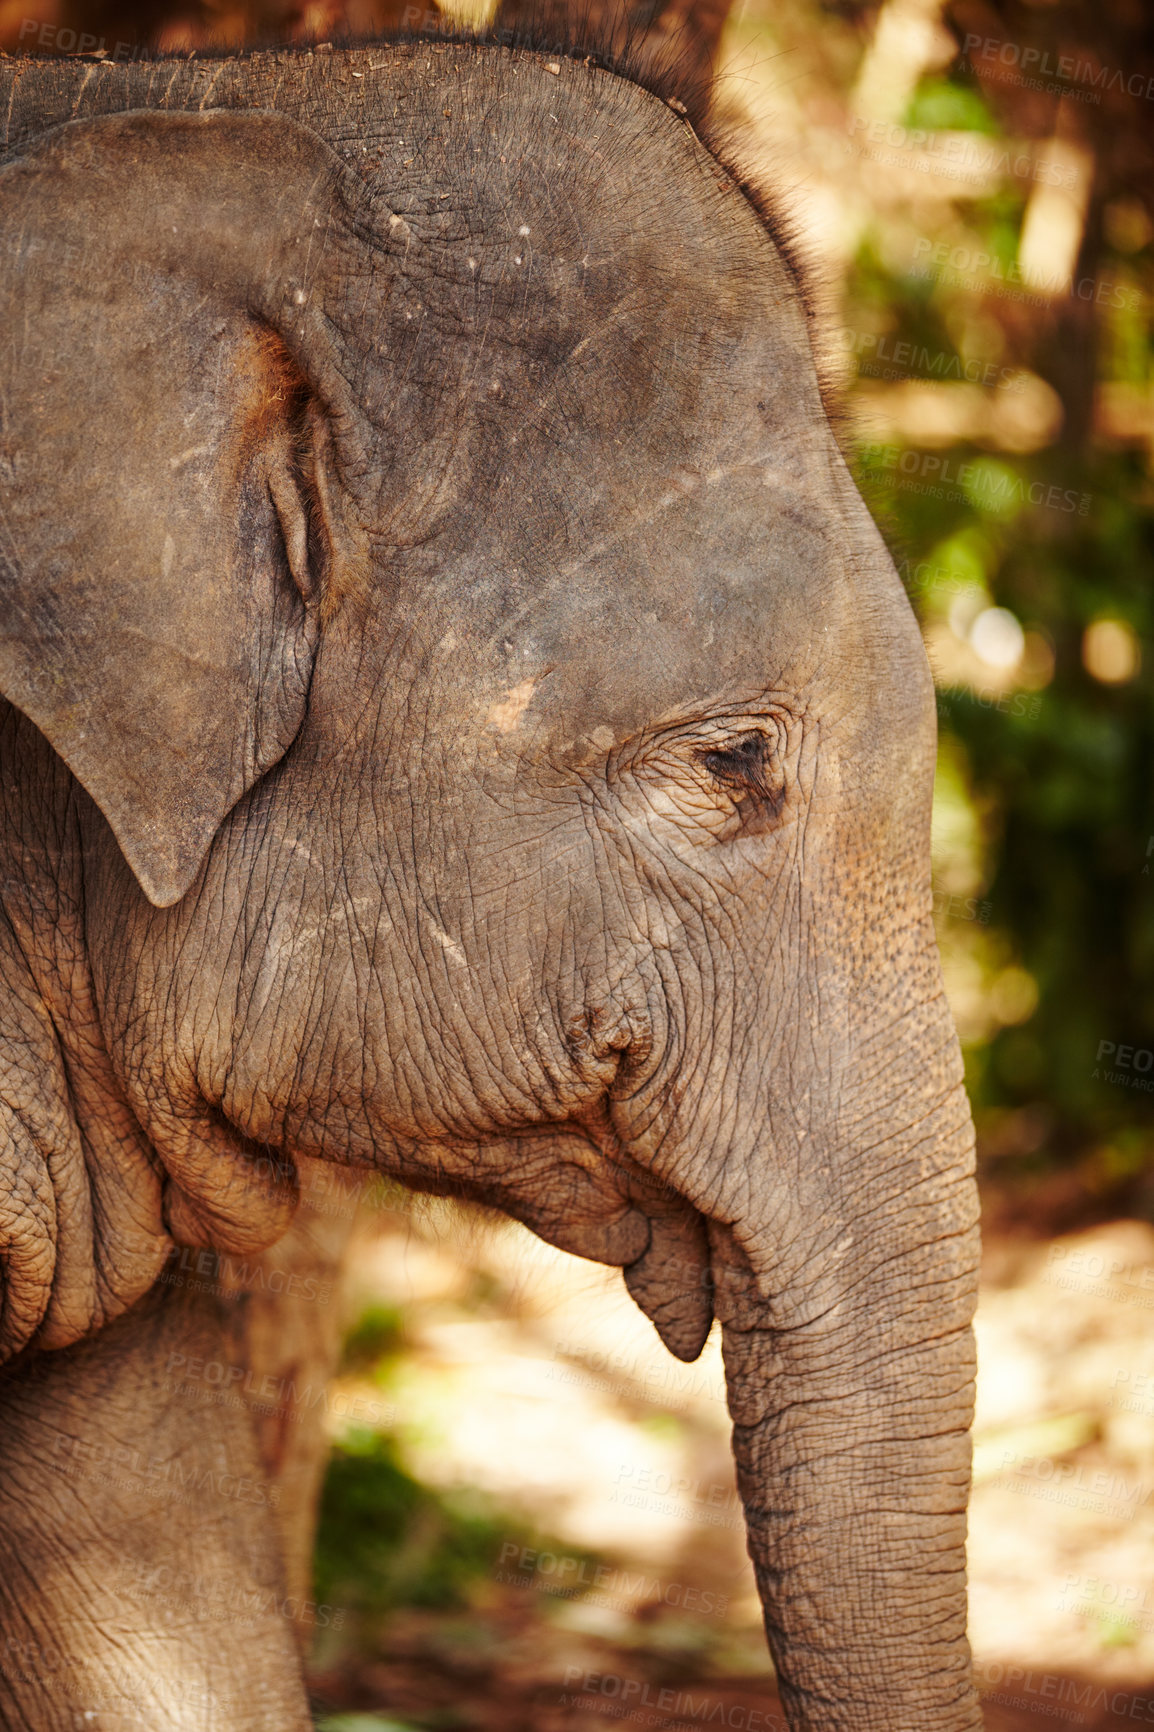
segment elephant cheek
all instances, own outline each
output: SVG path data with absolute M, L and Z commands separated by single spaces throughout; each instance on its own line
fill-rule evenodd
M 299 1201 L 299 1178 L 291 1156 L 252 1143 L 216 1112 L 191 1126 L 183 1124 L 157 1144 L 167 1173 L 164 1195 L 165 1222 L 173 1238 L 179 1243 L 247 1256 L 272 1244 L 289 1229 Z

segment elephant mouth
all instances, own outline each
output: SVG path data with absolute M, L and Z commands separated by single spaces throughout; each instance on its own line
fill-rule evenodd
M 640 1309 L 650 1318 L 667 1348 L 682 1362 L 696 1361 L 704 1347 L 714 1318 L 713 1279 L 705 1219 L 686 1202 L 678 1213 L 650 1217 L 650 1243 L 642 1256 L 624 1268 L 625 1285 Z
M 494 1205 L 524 1224 L 540 1238 L 564 1251 L 623 1270 L 626 1287 L 641 1310 L 653 1323 L 666 1347 L 680 1360 L 690 1363 L 700 1355 L 714 1319 L 714 1290 L 706 1219 L 681 1195 L 632 1162 L 602 1109 L 585 1117 L 503 1134 L 480 1143 L 438 1143 L 434 1158 L 435 1184 L 423 1175 L 416 1185 Z

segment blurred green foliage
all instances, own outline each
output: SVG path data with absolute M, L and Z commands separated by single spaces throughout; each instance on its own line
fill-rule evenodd
M 395 1440 L 376 1431 L 351 1431 L 335 1447 L 323 1488 L 314 1569 L 317 1601 L 344 1608 L 356 1619 L 377 1619 L 401 1606 L 452 1608 L 467 1605 L 469 1585 L 491 1574 L 503 1542 L 528 1540 L 528 1532 L 478 1493 L 460 1491 L 442 1494 L 419 1482 L 401 1465 Z
M 987 808 L 989 869 L 984 891 L 1015 955 L 1038 983 L 1038 1008 L 1024 1027 L 1003 1028 L 968 1050 L 969 1081 L 975 1108 L 1043 1101 L 1053 1110 L 1052 1149 L 1076 1154 L 1089 1139 L 1154 1119 L 1154 1098 L 1105 1084 L 1094 1075 L 1100 1042 L 1154 1047 L 1154 883 L 1145 868 L 1154 828 L 1154 682 L 1145 670 L 1124 685 L 1106 686 L 1088 676 L 1079 657 L 1082 632 L 1097 617 L 1124 619 L 1143 640 L 1151 641 L 1149 576 L 1154 539 L 1145 480 L 1131 456 L 1071 469 L 1059 461 L 1016 465 L 1018 474 L 1093 494 L 1089 517 L 1068 524 L 1027 509 L 1006 519 L 968 502 L 932 520 L 917 500 L 893 505 L 911 546 L 955 540 L 976 528 L 990 557 L 984 577 L 992 599 L 1051 641 L 1055 672 L 1037 707 L 1001 711 L 978 693 L 956 688 L 940 707 L 940 729 L 961 745 L 973 795 Z
M 995 196 L 961 202 L 940 221 L 958 270 L 895 265 L 882 221 L 868 225 L 842 286 L 846 329 L 886 333 L 963 364 L 968 336 L 1002 368 L 1026 368 L 1058 392 L 1064 416 L 1052 439 L 1030 452 L 991 451 L 978 439 L 903 445 L 909 480 L 863 440 L 857 452 L 859 480 L 887 535 L 934 654 L 933 627 L 943 633 L 958 596 L 979 591 L 984 605 L 1008 609 L 1051 658 L 1049 672 L 1002 701 L 972 676 L 952 679 L 937 668 L 942 754 L 959 767 L 982 837 L 981 897 L 989 925 L 945 932 L 980 962 L 988 994 L 997 969 L 1013 964 L 1036 985 L 1036 1008 L 962 1031 L 981 1152 L 1025 1156 L 1035 1167 L 1090 1160 L 1101 1187 L 1144 1169 L 1154 1138 L 1154 1094 L 1142 1088 L 1142 1070 L 1113 1071 L 1102 1042 L 1149 1053 L 1154 1043 L 1154 491 L 1150 470 L 1154 227 L 1129 181 L 1136 154 L 1100 141 L 1104 116 L 1092 111 L 1080 120 L 1080 147 L 1095 153 L 1093 181 L 1069 293 L 1033 296 L 1005 285 L 1020 254 L 1030 188 L 1008 185 Z M 921 81 L 903 117 L 904 126 L 972 131 L 992 140 L 1038 130 L 1039 111 L 1010 83 L 992 83 L 987 94 L 966 62 Z M 1101 619 L 1119 622 L 1133 633 L 1142 659 L 1130 676 L 1112 682 L 1087 671 L 1083 634 Z M 1103 427 L 1103 395 L 1117 390 L 1136 411 L 1133 438 Z M 975 283 L 972 259 L 990 258 Z
M 344 1341 L 340 1370 L 345 1373 L 369 1372 L 379 1381 L 386 1377 L 390 1367 L 403 1350 L 405 1341 L 403 1311 L 398 1307 L 374 1303 L 364 1309 Z
M 386 1718 L 376 1714 L 361 1714 L 353 1713 L 326 1717 L 317 1722 L 317 1732 L 415 1732 L 411 1725 L 391 1717 Z

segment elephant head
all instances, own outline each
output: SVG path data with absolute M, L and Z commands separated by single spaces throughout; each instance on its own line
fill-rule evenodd
M 894 568 L 846 470 L 821 402 L 803 296 L 766 219 L 675 111 L 597 68 L 465 47 L 400 50 L 354 86 L 284 111 L 133 112 L 71 121 L 29 144 L 2 169 L 4 543 L 0 681 L 44 793 L 6 799 L 29 875 L 58 889 L 12 892 L 25 952 L 48 904 L 80 918 L 92 1013 L 80 1033 L 54 1030 L 64 1072 L 51 1134 L 28 1131 L 8 1223 L 11 1344 L 62 1345 L 150 1285 L 166 1234 L 230 1249 L 271 1241 L 291 1216 L 295 1155 L 387 1168 L 413 1186 L 494 1201 L 564 1248 L 616 1265 L 673 1352 L 692 1359 L 719 1315 L 748 1537 L 791 1723 L 798 1728 L 968 1732 L 979 1724 L 963 1629 L 976 1217 L 969 1116 L 933 938 L 928 837 L 936 713 L 925 653 Z M 80 1224 L 68 1190 L 87 1163 L 92 1204 Z M 120 1161 L 131 1147 L 133 1182 L 90 1178 Z

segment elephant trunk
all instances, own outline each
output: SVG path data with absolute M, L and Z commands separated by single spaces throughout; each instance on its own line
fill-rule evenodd
M 976 1284 L 976 1205 L 967 1156 L 968 1116 L 955 1100 L 944 1109 L 953 1126 L 927 1140 L 924 1121 L 896 1160 L 869 1165 L 886 1176 L 885 1193 L 852 1227 L 807 1234 L 807 1252 L 789 1258 L 785 1287 L 756 1273 L 755 1230 L 712 1227 L 711 1240 L 739 1485 L 766 1626 L 790 1726 L 800 1732 L 975 1732 L 983 1723 L 971 1680 L 966 1625 L 964 1544 L 974 1366 L 971 1320 Z

